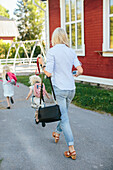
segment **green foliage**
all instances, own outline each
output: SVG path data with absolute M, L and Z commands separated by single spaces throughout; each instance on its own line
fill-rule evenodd
M 23 0 L 18 0 L 17 4 L 18 8 L 16 10 L 15 8 L 14 14 L 16 15 L 18 24 L 18 31 L 19 29 L 20 36 L 18 40 L 28 40 L 41 39 L 43 27 L 44 17 L 44 12 L 35 6 L 32 2 L 32 0 L 27 0 L 29 1 Z M 8 51 L 11 44 L 7 43 L 4 43 L 1 39 L 0 42 L 0 58 L 6 58 L 7 54 Z M 26 43 L 25 46 L 27 52 L 29 57 L 30 57 L 34 44 L 35 43 Z M 4 16 L 9 17 L 8 11 L 3 7 L 0 4 L 0 15 Z M 26 56 L 26 55 L 23 48 L 21 46 L 19 49 L 19 54 L 21 58 L 27 57 Z M 39 46 L 37 46 L 34 52 L 34 56 L 32 57 L 35 57 L 42 52 Z M 14 58 L 15 54 L 16 51 L 14 47 L 12 48 L 11 49 L 9 58 Z M 35 0 L 35 3 L 39 4 L 44 10 L 45 7 L 44 3 L 43 3 L 39 0 Z M 18 46 L 19 45 L 16 45 L 16 49 Z
M 0 59 L 5 59 L 7 56 L 8 51 L 11 45 L 10 43 L 6 43 L 2 41 L 4 40 L 0 40 Z M 35 43 L 26 43 L 25 46 L 27 52 L 29 57 L 30 57 L 34 44 Z M 27 57 L 23 48 L 21 47 L 20 46 L 19 51 L 20 58 L 26 58 Z M 33 57 L 37 57 L 37 55 L 41 53 L 40 45 L 39 47 L 38 45 L 35 49 Z M 14 47 L 12 47 L 10 51 L 9 58 L 14 58 L 15 56 L 16 51 Z M 19 45 L 16 45 L 16 49 L 18 46 Z
M 29 56 L 29 58 L 33 49 L 34 43 L 28 43 L 24 45 L 26 46 L 25 47 L 28 53 Z M 34 56 L 32 57 L 37 57 L 37 55 L 41 53 L 41 51 L 40 46 L 36 46 L 34 53 Z M 25 57 L 25 52 L 24 55 Z
M 11 43 L 6 43 L 2 41 L 4 40 L 0 40 L 0 59 L 5 58 L 6 58 L 8 50 L 9 50 L 10 44 Z
M 18 28 L 20 35 L 19 41 L 20 40 L 28 40 L 41 39 L 43 26 L 44 18 L 44 12 L 35 6 L 32 2 L 32 0 L 28 0 L 26 3 L 26 0 L 18 0 L 17 3 L 18 8 L 16 10 L 15 8 L 14 14 L 16 15 L 18 24 Z M 37 3 L 39 3 L 39 5 L 43 8 L 45 7 L 43 3 L 38 0 L 34 1 Z
M 5 8 L 1 5 L 0 6 L 0 16 L 3 16 L 9 18 L 10 17 L 9 14 L 9 10 L 5 10 L 7 9 Z
M 34 43 L 26 43 L 27 44 L 24 44 L 28 55 L 30 58 L 31 53 L 33 49 Z M 19 51 L 20 58 L 26 58 L 27 57 L 23 48 L 21 47 L 20 46 Z M 40 46 L 36 46 L 33 57 L 37 57 L 37 55 L 41 53 L 41 51 Z

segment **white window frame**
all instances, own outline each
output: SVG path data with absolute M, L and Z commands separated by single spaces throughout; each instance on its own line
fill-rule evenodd
M 79 49 L 75 50 L 76 54 L 79 56 L 85 56 L 85 51 L 84 36 L 84 0 L 82 0 L 82 18 L 81 19 L 82 23 L 81 21 L 82 26 L 81 24 L 82 28 L 82 49 Z M 65 7 L 64 3 L 65 5 L 65 0 L 60 0 L 60 5 L 61 19 L 61 27 L 65 29 Z
M 49 50 L 50 46 L 50 35 L 49 30 L 50 32 L 49 27 L 49 4 L 48 0 L 47 0 L 46 5 L 46 12 L 47 26 L 47 47 Z M 47 52 L 47 51 L 46 50 L 46 52 Z
M 103 56 L 108 57 L 113 57 L 113 49 L 111 49 L 109 48 L 110 44 L 109 45 L 110 39 L 110 25 L 109 20 L 110 16 L 109 11 L 109 0 L 103 0 Z

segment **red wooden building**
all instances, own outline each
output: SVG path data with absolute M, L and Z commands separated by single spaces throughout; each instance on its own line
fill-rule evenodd
M 48 26 L 49 46 L 51 46 L 50 41 L 51 43 L 51 39 L 52 33 L 56 27 L 61 27 L 65 29 L 68 34 L 70 45 L 75 51 L 77 54 L 79 59 L 82 63 L 82 64 L 84 71 L 84 75 L 97 77 L 113 79 L 113 0 L 48 0 L 47 2 L 48 14 Z

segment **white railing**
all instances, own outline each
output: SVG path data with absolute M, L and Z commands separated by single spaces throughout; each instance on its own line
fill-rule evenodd
M 34 59 L 33 57 L 31 61 L 31 58 L 17 58 L 16 61 L 13 57 L 13 59 L 0 59 L 0 65 L 1 65 L 4 64 L 2 65 L 7 64 L 12 64 L 13 65 L 15 61 L 16 64 L 20 64 L 18 63 L 23 64 L 31 64 L 32 62 L 36 62 L 37 60 L 36 56 Z
M 14 57 L 14 59 L 0 59 L 0 75 L 2 71 L 2 69 L 5 64 L 10 65 L 11 70 L 16 74 L 17 72 L 17 74 L 22 72 L 25 73 L 30 72 L 32 73 L 33 71 L 34 73 L 37 67 L 36 60 L 37 62 L 37 57 L 33 58 L 32 57 L 32 61 L 31 58 L 17 58 L 16 61 Z
M 77 81 L 90 83 L 94 84 L 92 83 L 99 85 L 97 86 L 102 85 L 107 85 L 105 86 L 109 85 L 107 86 L 113 86 L 113 79 L 105 78 L 96 77 L 90 76 L 81 75 L 77 77 L 74 77 L 75 81 Z
M 36 48 L 36 46 L 40 46 L 42 56 L 43 56 L 45 61 L 46 61 L 45 50 L 42 44 L 42 41 L 41 41 L 37 39 L 38 40 L 19 41 L 21 42 L 12 42 L 12 43 L 8 51 L 6 59 L 0 59 L 0 72 L 1 72 L 3 65 L 8 64 L 10 64 L 11 69 L 13 69 L 13 72 L 16 73 L 17 71 L 34 70 L 34 67 L 36 70 L 37 64 L 36 66 L 37 57 L 32 57 L 34 56 L 34 52 Z M 31 53 L 30 56 L 29 56 L 27 51 L 25 47 L 25 43 L 26 44 L 28 43 L 34 43 L 34 45 Z M 9 55 L 12 47 L 15 48 L 16 52 L 14 58 L 9 59 Z M 27 58 L 20 58 L 19 52 L 20 47 L 22 47 L 25 53 Z M 17 58 L 18 56 L 19 58 Z

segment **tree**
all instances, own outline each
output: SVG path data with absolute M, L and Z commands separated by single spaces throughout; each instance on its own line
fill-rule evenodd
M 18 0 L 17 3 L 18 8 L 14 10 L 14 15 L 16 15 L 17 19 L 19 34 L 20 32 L 20 38 L 18 39 L 23 40 L 28 40 L 41 39 L 43 27 L 44 17 L 44 12 L 38 9 L 32 2 L 32 0 L 27 0 L 29 1 L 23 0 Z M 39 4 L 40 2 L 40 6 L 43 8 L 46 6 L 41 2 L 38 0 L 34 1 Z
M 3 16 L 9 18 L 10 17 L 9 14 L 9 10 L 8 10 L 1 5 L 0 6 L 0 16 Z

